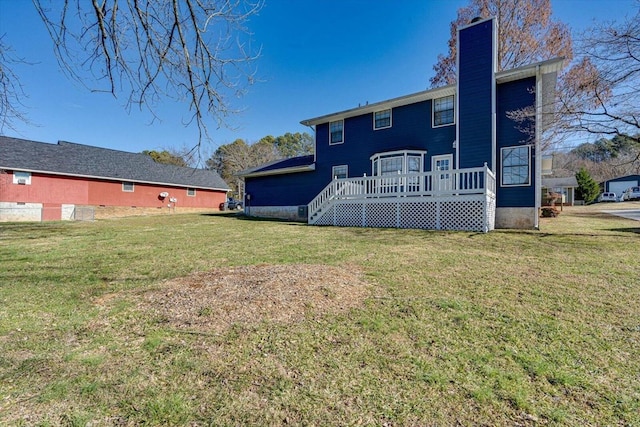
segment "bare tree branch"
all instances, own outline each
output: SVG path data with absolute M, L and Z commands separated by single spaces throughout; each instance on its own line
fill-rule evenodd
M 91 90 L 108 92 L 116 96 L 124 93 L 126 109 L 136 106 L 146 109 L 157 119 L 156 109 L 160 101 L 169 100 L 185 104 L 184 126 L 195 124 L 199 131 L 198 148 L 204 140 L 211 140 L 207 125 L 212 121 L 218 126 L 225 125 L 227 116 L 238 111 L 232 107 L 232 100 L 243 94 L 246 87 L 254 82 L 252 64 L 260 54 L 250 46 L 250 34 L 245 26 L 246 21 L 261 10 L 263 0 L 92 0 L 89 6 L 84 0 L 65 0 L 61 5 L 45 7 L 45 0 L 32 0 L 54 42 L 54 52 L 65 74 Z
M 26 64 L 25 60 L 15 56 L 10 48 L 5 44 L 4 37 L 0 35 L 0 134 L 4 134 L 5 128 L 16 132 L 16 122 L 30 123 L 24 111 L 25 107 L 23 100 L 26 96 L 23 88 L 12 66 L 21 63 Z

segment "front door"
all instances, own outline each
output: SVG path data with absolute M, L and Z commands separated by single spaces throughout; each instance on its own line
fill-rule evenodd
M 453 154 L 448 154 L 446 155 L 432 156 L 432 170 L 434 173 L 432 190 L 436 192 L 443 191 L 452 191 L 452 178 L 449 172 L 453 161 Z

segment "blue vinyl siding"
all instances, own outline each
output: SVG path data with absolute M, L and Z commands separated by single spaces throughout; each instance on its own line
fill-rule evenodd
M 245 179 L 245 193 L 251 195 L 251 200 L 245 200 L 246 206 L 298 206 L 307 204 L 323 189 L 326 184 L 322 185 L 318 182 L 316 172 L 310 171 L 288 174 L 264 176 Z
M 372 174 L 370 157 L 376 153 L 407 149 L 426 150 L 424 170 L 430 170 L 431 156 L 453 153 L 452 145 L 455 138 L 455 126 L 448 126 L 434 129 L 431 125 L 431 100 L 399 107 L 393 108 L 393 127 L 381 130 L 374 130 L 372 126 L 372 113 L 365 114 L 345 119 L 345 140 L 343 144 L 331 146 L 327 143 L 322 144 L 328 134 L 328 123 L 316 126 L 316 172 L 321 180 L 330 178 L 332 165 L 349 164 L 349 176 L 354 177 Z
M 497 207 L 535 207 L 535 158 L 534 141 L 529 134 L 522 131 L 524 125 L 507 118 L 507 112 L 515 111 L 535 104 L 535 95 L 532 91 L 535 87 L 535 76 L 527 79 L 501 84 L 497 88 L 497 156 L 496 169 L 497 191 Z M 531 185 L 527 186 L 507 187 L 501 186 L 501 148 L 525 145 L 531 144 L 530 174 L 529 178 Z
M 489 20 L 460 31 L 459 36 L 458 90 L 459 108 L 458 114 L 459 134 L 459 168 L 482 167 L 485 162 L 491 165 L 492 149 L 492 112 L 494 71 L 493 50 L 493 21 Z
M 423 170 L 427 171 L 431 170 L 431 157 L 435 155 L 449 154 L 453 153 L 452 145 L 455 138 L 455 126 L 432 128 L 432 101 L 426 101 L 393 108 L 393 127 L 381 130 L 374 130 L 372 124 L 372 113 L 344 119 L 344 144 L 329 145 L 329 123 L 316 125 L 316 171 L 289 174 L 247 178 L 245 192 L 252 195 L 250 203 L 256 206 L 295 206 L 307 204 L 331 181 L 332 167 L 338 165 L 348 165 L 349 177 L 372 176 L 370 156 L 382 152 L 410 149 L 427 151 Z

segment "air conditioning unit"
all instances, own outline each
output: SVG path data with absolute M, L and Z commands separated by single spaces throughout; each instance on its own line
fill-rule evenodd
M 167 192 L 162 192 L 158 195 L 162 198 L 164 198 L 168 197 L 169 193 Z
M 26 179 L 22 178 L 17 180 L 17 184 L 24 185 L 26 185 Z

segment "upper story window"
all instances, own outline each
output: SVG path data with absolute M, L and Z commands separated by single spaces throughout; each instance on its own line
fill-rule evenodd
M 530 146 L 519 146 L 517 147 L 507 147 L 501 149 L 501 166 L 502 170 L 501 177 L 502 177 L 501 182 L 503 186 L 526 186 L 530 185 Z
M 122 191 L 125 192 L 134 192 L 134 183 L 132 182 L 122 182 Z
M 329 123 L 330 137 L 330 144 L 339 144 L 344 142 L 344 120 L 340 120 L 338 121 L 334 121 Z
M 390 128 L 392 124 L 392 118 L 391 109 L 387 109 L 380 111 L 374 112 L 374 130 L 384 129 L 386 128 Z
M 31 173 L 29 172 L 14 171 L 13 174 L 13 184 L 26 185 L 31 185 Z
M 194 188 L 187 188 L 187 196 L 194 197 L 196 196 L 196 189 Z
M 333 166 L 332 169 L 332 178 L 343 179 L 348 177 L 348 166 L 346 165 L 341 165 L 337 166 Z
M 433 127 L 449 125 L 454 123 L 454 95 L 438 98 L 433 100 Z

